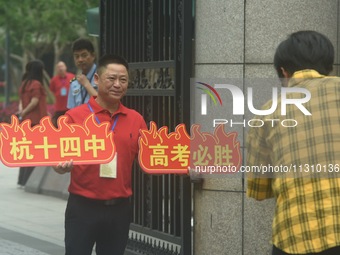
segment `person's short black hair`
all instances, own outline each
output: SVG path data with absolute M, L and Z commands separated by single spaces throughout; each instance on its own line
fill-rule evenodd
M 280 78 L 283 78 L 283 74 L 281 68 L 282 67 L 291 75 L 297 71 L 307 69 L 313 69 L 324 75 L 328 75 L 333 69 L 334 57 L 334 48 L 330 40 L 324 35 L 315 31 L 299 31 L 291 34 L 287 39 L 280 43 L 276 50 L 274 57 L 274 66 Z
M 126 67 L 126 70 L 129 71 L 129 69 L 128 62 L 122 57 L 118 55 L 112 54 L 105 54 L 99 59 L 98 64 L 98 71 L 99 73 L 101 69 L 104 68 L 109 64 L 120 64 Z
M 87 50 L 91 53 L 94 53 L 94 47 L 92 43 L 89 39 L 83 38 L 79 38 L 73 42 L 72 49 L 73 52 L 83 50 Z

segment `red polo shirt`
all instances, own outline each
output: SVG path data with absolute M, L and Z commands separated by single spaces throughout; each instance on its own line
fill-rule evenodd
M 146 129 L 146 124 L 143 118 L 139 113 L 120 104 L 119 109 L 111 116 L 110 112 L 104 109 L 95 101 L 95 97 L 90 97 L 89 103 L 100 122 L 108 121 L 113 125 L 115 119 L 118 116 L 117 122 L 114 131 L 114 142 L 116 146 L 117 156 L 117 178 L 104 178 L 99 176 L 100 165 L 74 165 L 71 174 L 71 182 L 69 188 L 70 193 L 75 194 L 94 199 L 107 200 L 122 197 L 128 197 L 132 195 L 131 183 L 132 167 L 133 162 L 138 153 L 138 141 L 140 129 Z M 87 104 L 84 104 L 65 112 L 69 119 L 69 123 L 83 124 L 83 122 L 91 112 Z
M 65 76 L 66 77 L 62 77 L 58 75 L 57 75 L 53 77 L 52 78 L 50 82 L 50 89 L 53 93 L 55 97 L 55 111 L 66 111 L 68 110 L 67 105 L 68 94 L 70 85 L 70 82 L 74 76 L 74 74 L 72 73 L 67 72 Z

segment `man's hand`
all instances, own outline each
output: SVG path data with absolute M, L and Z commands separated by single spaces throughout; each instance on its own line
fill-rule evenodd
M 86 76 L 87 75 L 82 74 L 78 74 L 80 75 L 77 75 L 77 79 L 80 84 L 84 87 L 90 96 L 96 96 L 98 95 L 96 89 L 92 86 L 90 82 Z
M 71 171 L 73 167 L 73 160 L 70 161 L 62 162 L 61 162 L 56 166 L 52 166 L 52 167 L 56 172 L 60 174 L 64 174 Z
M 80 75 L 77 75 L 77 79 L 80 84 L 84 87 L 86 88 L 87 86 L 91 86 L 90 82 L 89 81 L 86 76 L 87 75 L 82 74 L 78 74 Z

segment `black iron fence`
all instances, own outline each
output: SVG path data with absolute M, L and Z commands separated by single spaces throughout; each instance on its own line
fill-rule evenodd
M 143 115 L 147 123 L 152 120 L 157 123 L 158 127 L 169 126 L 169 131 L 173 131 L 178 124 L 185 123 L 188 128 L 190 124 L 190 101 L 189 88 L 192 69 L 193 7 L 193 1 L 189 0 L 101 0 L 100 9 L 101 24 L 100 35 L 100 53 L 116 53 L 126 58 L 130 66 L 130 81 L 127 95 L 124 99 L 125 105 L 138 111 Z M 191 254 L 191 185 L 188 177 L 176 175 L 163 175 L 153 176 L 143 173 L 136 162 L 134 169 L 133 179 L 134 201 L 133 222 L 130 229 L 130 237 L 126 254 Z

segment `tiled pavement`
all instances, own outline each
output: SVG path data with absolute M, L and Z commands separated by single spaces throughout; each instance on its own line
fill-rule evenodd
M 18 168 L 9 168 L 5 166 L 0 161 L 0 255 L 60 255 L 64 254 L 63 242 L 64 232 L 64 213 L 66 205 L 66 200 L 49 196 L 29 193 L 17 187 Z

